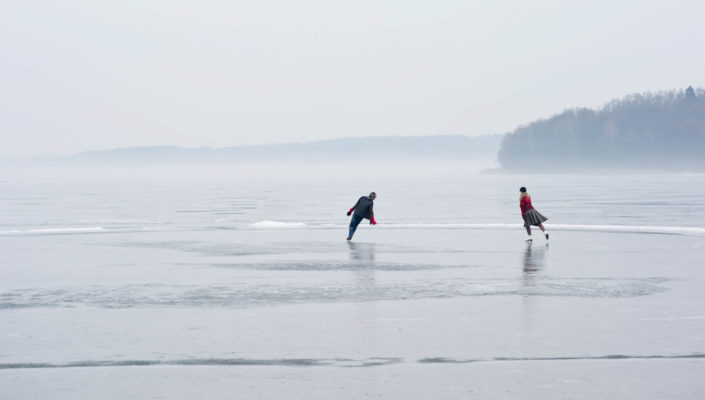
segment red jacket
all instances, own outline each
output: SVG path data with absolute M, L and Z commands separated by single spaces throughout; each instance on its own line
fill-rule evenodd
M 526 196 L 522 197 L 520 201 L 520 206 L 522 215 L 526 213 L 529 210 L 533 209 L 530 196 Z

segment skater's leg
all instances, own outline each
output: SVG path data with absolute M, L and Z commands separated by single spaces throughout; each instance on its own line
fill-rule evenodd
M 355 214 L 353 214 L 350 224 L 349 229 L 349 234 L 347 240 L 351 240 L 356 230 L 362 219 L 363 218 L 359 217 Z
M 545 237 L 548 241 L 549 237 L 549 234 L 548 233 L 542 224 L 540 224 L 538 225 L 541 230 L 542 230 L 545 235 Z
M 527 222 L 526 217 L 526 216 L 522 214 L 522 218 L 523 218 L 525 222 L 524 225 L 525 228 L 527 233 L 527 237 L 526 241 L 527 243 L 531 243 L 532 240 L 531 235 L 531 231 L 530 224 Z

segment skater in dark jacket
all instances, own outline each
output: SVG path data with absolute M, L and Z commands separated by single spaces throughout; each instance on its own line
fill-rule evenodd
M 357 202 L 347 213 L 348 216 L 353 215 L 351 219 L 347 240 L 351 240 L 358 226 L 363 219 L 369 219 L 371 225 L 376 225 L 373 208 L 373 202 L 376 198 L 376 193 L 372 192 L 369 196 L 363 196 L 359 198 Z
M 542 223 L 548 220 L 548 219 L 532 207 L 531 197 L 527 192 L 525 187 L 520 187 L 520 205 L 522 216 L 524 220 L 524 226 L 528 235 L 527 242 L 532 242 L 531 233 L 531 225 L 537 226 L 544 232 L 546 240 L 549 240 L 549 235 Z

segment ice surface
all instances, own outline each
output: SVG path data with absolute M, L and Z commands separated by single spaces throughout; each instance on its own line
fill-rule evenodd
M 104 232 L 107 230 L 102 227 L 90 227 L 72 228 L 69 227 L 65 228 L 54 228 L 36 229 L 14 230 L 10 230 L 0 231 L 0 235 L 29 235 L 60 234 L 83 233 L 89 233 Z
M 592 190 L 576 193 L 570 177 L 533 177 L 532 187 L 518 177 L 472 177 L 456 182 L 441 178 L 406 186 L 394 180 L 378 182 L 377 227 L 363 224 L 352 242 L 345 242 L 348 204 L 369 190 L 354 182 L 279 182 L 219 184 L 204 182 L 66 186 L 3 183 L 0 205 L 9 215 L 0 225 L 0 236 L 0 398 L 9 398 L 285 398 L 542 398 L 669 398 L 705 398 L 705 298 L 703 217 L 705 213 L 704 177 L 697 176 L 585 177 Z M 534 188 L 534 204 L 549 217 L 550 245 L 539 234 L 526 246 L 518 214 L 517 181 Z M 422 186 L 437 197 L 418 196 L 416 188 Z M 295 197 L 306 192 L 312 200 Z

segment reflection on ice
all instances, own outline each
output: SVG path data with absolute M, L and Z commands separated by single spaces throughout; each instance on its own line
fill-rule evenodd
M 375 249 L 375 245 L 370 243 L 358 243 L 347 241 L 350 252 L 350 260 L 353 265 L 360 265 L 367 266 L 367 268 L 355 269 L 354 272 L 354 280 L 360 291 L 368 293 L 373 296 L 377 286 L 376 282 Z
M 526 245 L 522 260 L 523 261 L 522 276 L 523 289 L 526 294 L 535 288 L 540 287 L 540 281 L 541 275 L 545 268 L 545 253 L 548 248 L 548 243 L 544 246 L 537 246 L 534 248 L 533 243 L 529 242 Z M 523 303 L 524 308 L 523 312 L 525 329 L 528 331 L 534 331 L 534 323 L 535 301 L 528 296 L 524 296 Z
M 347 242 L 350 249 L 350 260 L 353 262 L 367 262 L 374 263 L 375 259 L 375 245 L 370 243 L 363 243 Z
M 523 261 L 523 270 L 525 277 L 532 275 L 537 272 L 543 270 L 545 266 L 545 250 L 542 248 L 534 249 L 531 244 L 527 244 L 524 254 Z M 545 249 L 548 250 L 548 245 L 546 245 Z

